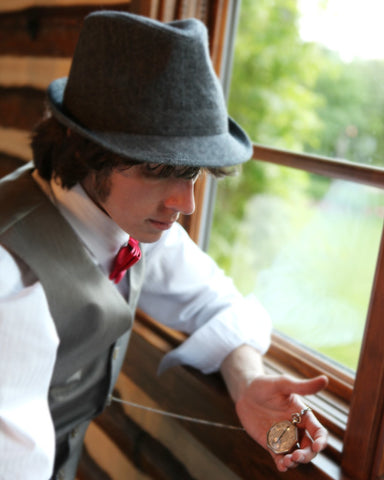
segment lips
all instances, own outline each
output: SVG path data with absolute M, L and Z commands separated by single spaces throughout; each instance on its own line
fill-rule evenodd
M 160 230 L 168 230 L 173 225 L 175 221 L 174 220 L 168 221 L 170 220 L 164 221 L 157 220 L 153 219 L 151 219 L 148 221 L 152 224 L 151 225 Z

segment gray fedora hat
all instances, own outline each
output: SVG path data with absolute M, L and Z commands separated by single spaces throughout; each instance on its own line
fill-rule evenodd
M 88 139 L 121 156 L 145 162 L 208 167 L 228 166 L 242 163 L 252 156 L 251 142 L 245 133 L 228 115 L 222 90 L 209 56 L 207 31 L 203 23 L 195 19 L 190 19 L 164 23 L 140 16 L 116 11 L 99 11 L 88 15 L 85 19 L 72 62 L 69 76 L 55 80 L 48 86 L 48 100 L 54 116 L 62 123 Z

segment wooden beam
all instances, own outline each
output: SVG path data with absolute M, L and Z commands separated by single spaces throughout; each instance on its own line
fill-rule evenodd
M 24 161 L 17 157 L 3 153 L 0 150 L 0 178 L 6 175 L 25 163 Z
M 78 6 L 80 2 L 77 0 L 1 0 L 0 5 L 0 12 L 5 12 L 22 10 L 35 7 L 40 7 L 44 6 L 49 7 L 65 7 Z M 110 9 L 112 5 L 130 3 L 126 0 L 103 0 L 102 5 Z M 91 5 L 93 6 L 98 5 L 97 1 L 93 0 L 81 0 L 81 5 Z
M 44 109 L 44 102 L 45 94 L 43 91 L 30 88 L 0 88 L 0 117 L 1 125 L 4 127 L 16 128 L 20 130 L 30 130 L 40 118 Z
M 118 403 L 113 403 L 104 413 L 104 414 L 96 419 L 96 424 L 104 430 L 108 432 L 109 437 L 122 452 L 139 470 L 148 475 L 151 479 L 164 480 L 168 480 L 173 478 L 179 480 L 193 480 L 186 468 L 176 459 L 168 449 L 150 435 L 125 414 L 123 409 Z
M 209 38 L 210 40 L 210 51 L 213 65 L 217 74 L 220 75 L 222 63 L 225 40 L 227 32 L 227 27 L 229 20 L 228 16 L 229 14 L 229 6 L 230 0 L 212 0 L 210 4 L 209 13 L 207 20 L 207 24 L 210 34 Z
M 188 18 L 195 17 L 197 12 L 197 0 L 180 0 L 179 3 L 178 7 L 177 18 L 182 19 Z
M 325 176 L 382 188 L 384 187 L 384 170 L 378 167 L 350 162 L 346 160 L 324 157 L 317 155 L 280 150 L 275 148 L 253 144 L 253 159 L 257 161 L 259 160 L 277 164 L 281 166 L 285 166 Z
M 31 160 L 32 156 L 31 150 L 29 145 L 30 141 L 29 138 L 30 132 L 26 131 L 8 128 L 0 128 L 0 152 L 10 157 L 20 158 L 20 160 L 29 161 Z
M 0 56 L 0 85 L 3 87 L 28 87 L 45 90 L 51 81 L 64 76 L 68 76 L 71 60 L 62 58 L 36 57 L 28 57 Z
M 156 15 L 159 20 L 163 22 L 168 22 L 174 20 L 177 8 L 177 0 L 164 0 L 159 3 L 157 15 Z
M 179 462 L 181 462 L 194 478 L 199 479 L 239 480 L 238 476 L 230 470 L 215 456 L 208 451 L 203 444 L 186 430 L 183 423 L 173 418 L 129 405 L 123 405 L 125 414 L 127 415 L 144 430 L 159 442 L 165 446 Z M 120 375 L 116 386 L 116 390 L 121 398 L 128 399 L 136 404 L 155 409 L 161 409 L 159 405 L 155 402 L 139 388 L 126 375 Z
M 148 476 L 138 470 L 124 453 L 118 448 L 105 431 L 94 422 L 92 422 L 87 431 L 85 442 L 85 446 L 89 455 L 81 459 L 77 473 L 76 480 L 123 480 L 127 479 L 144 480 L 148 480 Z
M 74 6 L 62 8 L 35 7 L 15 12 L 4 13 L 0 15 L 0 55 L 10 55 L 37 56 L 72 57 L 78 38 L 84 17 L 92 11 L 102 9 L 101 5 L 95 2 L 88 6 Z M 116 2 L 106 5 L 102 4 L 104 8 L 127 11 L 131 10 L 131 2 Z
M 112 480 L 110 476 L 104 471 L 92 457 L 89 452 L 86 446 L 84 446 L 82 456 L 81 463 L 79 464 L 79 468 L 76 476 L 76 480 Z
M 176 367 L 168 371 L 159 378 L 155 375 L 157 367 L 163 353 L 140 335 L 134 332 L 123 368 L 123 375 L 127 376 L 163 409 L 213 421 L 234 425 L 237 421 L 233 405 L 219 377 L 202 375 L 191 369 Z M 195 437 L 214 455 L 218 458 L 231 470 L 241 478 L 266 478 L 270 480 L 281 479 L 281 474 L 277 472 L 268 453 L 254 442 L 245 432 L 214 428 L 186 422 L 181 422 L 186 430 Z M 288 480 L 302 480 L 310 478 L 323 479 L 337 479 L 339 474 L 338 467 L 329 460 L 320 456 L 317 462 L 332 464 L 333 474 L 330 475 L 313 464 L 301 466 L 293 471 L 285 472 L 284 477 Z M 139 370 L 136 365 L 141 365 Z
M 345 447 L 342 464 L 345 471 L 350 474 L 353 479 L 360 480 L 375 480 L 382 477 L 382 463 L 384 443 L 384 358 L 383 354 L 384 336 L 383 320 L 384 316 L 384 229 L 383 232 L 372 293 L 360 358 L 350 410 L 349 422 L 345 438 Z

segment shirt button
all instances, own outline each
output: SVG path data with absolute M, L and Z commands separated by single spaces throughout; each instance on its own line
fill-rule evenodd
M 63 470 L 60 470 L 57 475 L 57 480 L 65 480 L 65 475 Z
M 74 438 L 78 435 L 79 431 L 78 433 L 78 428 L 74 428 L 71 432 L 71 437 Z

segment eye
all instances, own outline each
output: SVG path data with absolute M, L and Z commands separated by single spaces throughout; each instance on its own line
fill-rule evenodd
M 124 176 L 131 176 L 131 171 L 133 167 L 134 166 L 121 166 L 116 169 L 116 172 Z

